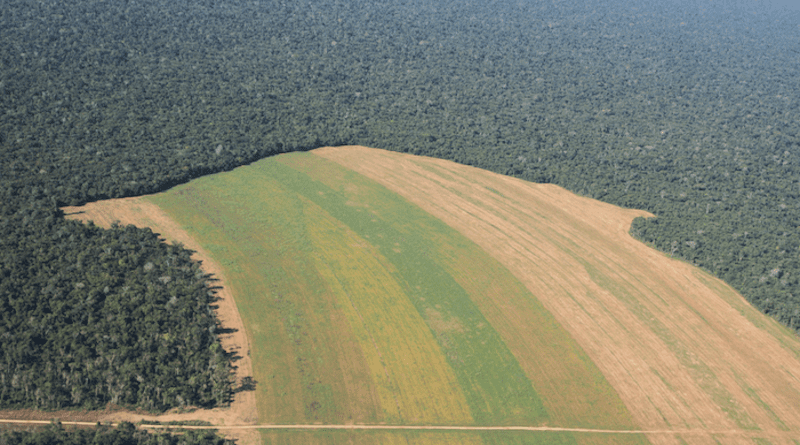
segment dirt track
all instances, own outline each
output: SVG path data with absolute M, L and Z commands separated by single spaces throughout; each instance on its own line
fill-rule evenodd
M 201 426 L 191 425 L 139 425 L 140 428 L 151 430 L 198 430 L 213 429 L 221 431 L 230 437 L 242 437 L 242 433 L 260 430 L 292 430 L 296 431 L 311 430 L 351 430 L 428 431 L 446 431 L 477 432 L 496 431 L 551 432 L 559 432 L 583 434 L 620 435 L 646 435 L 650 440 L 678 436 L 686 439 L 696 437 L 731 440 L 740 439 L 765 438 L 783 440 L 791 440 L 795 438 L 794 432 L 775 432 L 771 433 L 734 430 L 722 430 L 718 431 L 700 430 L 620 430 L 550 427 L 544 426 L 535 427 L 531 426 L 469 426 L 447 425 L 378 425 L 356 424 L 329 425 L 323 424 L 289 425 L 263 424 L 249 424 L 247 425 Z M 46 425 L 51 421 L 30 420 L 0 419 L 0 424 L 27 424 Z M 63 421 L 61 425 L 84 426 L 95 426 L 94 422 Z

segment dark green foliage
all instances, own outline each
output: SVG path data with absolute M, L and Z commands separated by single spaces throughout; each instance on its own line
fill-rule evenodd
M 6 431 L 0 432 L 0 445 L 117 445 L 230 445 L 234 443 L 219 437 L 211 431 L 197 430 L 189 430 L 176 435 L 165 433 L 149 433 L 145 431 L 136 429 L 132 423 L 123 422 L 117 428 L 98 424 L 95 428 L 71 429 L 66 429 L 59 423 L 51 424 L 44 428 L 31 431 Z
M 101 408 L 108 404 L 156 410 L 185 405 L 212 406 L 226 403 L 231 395 L 230 366 L 215 333 L 217 321 L 209 305 L 214 301 L 208 278 L 190 258 L 187 250 L 162 244 L 157 236 L 148 230 L 118 227 L 107 230 L 61 219 L 55 212 L 43 211 L 39 214 L 0 219 L 0 227 L 5 235 L 0 241 L 0 268 L 3 278 L 0 284 L 0 406 L 51 409 L 67 407 Z
M 118 383 L 99 380 L 87 392 L 124 384 L 119 391 L 89 402 L 84 391 L 78 405 L 97 406 L 112 400 L 161 409 L 196 391 L 191 403 L 212 404 L 225 399 L 223 392 L 175 389 L 169 396 L 135 398 L 131 393 L 139 367 L 157 370 L 155 324 L 136 325 L 148 315 L 110 306 L 112 316 L 130 317 L 115 339 L 92 344 L 95 337 L 69 337 L 70 348 L 95 352 L 76 358 L 44 334 L 80 321 L 79 315 L 113 324 L 104 305 L 139 296 L 161 301 L 176 296 L 191 319 L 204 316 L 205 307 L 193 295 L 201 292 L 200 282 L 156 283 L 141 265 L 169 254 L 167 247 L 146 247 L 137 240 L 150 236 L 134 229 L 99 230 L 66 223 L 54 211 L 55 206 L 159 191 L 197 176 L 229 169 L 275 153 L 349 143 L 440 157 L 535 181 L 556 183 L 581 194 L 656 213 L 657 220 L 636 220 L 632 233 L 661 250 L 704 267 L 731 283 L 759 308 L 795 329 L 800 328 L 800 208 L 800 110 L 797 75 L 800 70 L 800 37 L 796 16 L 778 16 L 716 3 L 617 1 L 496 1 L 452 0 L 283 2 L 275 0 L 169 1 L 5 0 L 0 11 L 0 233 L 4 253 L 0 277 L 4 321 L 15 340 L 2 343 L 6 374 L 28 366 L 43 383 L 40 395 L 5 389 L 0 400 L 12 405 L 63 406 L 73 398 L 65 374 L 107 372 L 134 348 L 143 348 Z M 215 354 L 200 333 L 180 350 L 184 364 L 201 352 Z M 29 347 L 55 360 L 50 369 L 18 351 Z M 93 354 L 102 355 L 108 367 L 88 369 Z M 201 366 L 182 365 L 187 382 Z

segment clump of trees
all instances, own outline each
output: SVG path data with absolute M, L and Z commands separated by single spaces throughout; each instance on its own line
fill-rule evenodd
M 550 182 L 607 202 L 652 211 L 658 218 L 635 221 L 632 233 L 659 249 L 697 264 L 731 283 L 759 308 L 794 329 L 800 329 L 800 247 L 798 195 L 800 186 L 800 118 L 796 77 L 800 64 L 800 34 L 794 17 L 722 6 L 647 2 L 643 0 L 552 2 L 521 2 L 458 0 L 285 2 L 270 0 L 96 2 L 88 0 L 49 2 L 6 0 L 0 13 L 0 288 L 4 332 L 0 403 L 12 406 L 97 406 L 113 402 L 156 409 L 185 404 L 218 404 L 226 399 L 211 322 L 198 331 L 172 316 L 206 322 L 208 300 L 201 302 L 205 284 L 189 261 L 165 262 L 172 252 L 144 230 L 118 227 L 108 231 L 67 222 L 55 210 L 59 205 L 156 192 L 198 176 L 229 169 L 273 154 L 328 145 L 359 144 L 444 158 L 535 181 Z M 65 338 L 57 341 L 49 335 L 63 327 Z M 108 334 L 80 324 L 100 323 Z M 49 359 L 40 361 L 23 351 L 35 351 Z M 125 305 L 133 298 L 147 310 Z
M 0 442 L 4 445 L 37 445 L 41 444 L 54 445 L 175 445 L 231 445 L 235 442 L 218 437 L 213 431 L 201 430 L 188 430 L 175 435 L 161 432 L 152 433 L 142 430 L 137 430 L 133 424 L 125 421 L 116 427 L 98 424 L 95 428 L 75 428 L 67 429 L 57 422 L 44 427 L 31 430 L 7 430 L 0 432 Z

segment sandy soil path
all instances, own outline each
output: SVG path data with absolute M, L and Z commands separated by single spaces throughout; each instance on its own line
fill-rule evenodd
M 289 425 L 271 424 L 253 424 L 247 425 L 207 426 L 177 425 L 143 425 L 139 427 L 151 430 L 191 429 L 195 430 L 217 429 L 229 436 L 233 432 L 243 432 L 261 430 L 345 430 L 356 431 L 360 430 L 409 431 L 444 431 L 481 432 L 492 431 L 555 432 L 561 432 L 583 434 L 620 435 L 645 435 L 649 438 L 668 438 L 678 435 L 685 438 L 714 436 L 717 441 L 740 440 L 749 440 L 755 438 L 765 438 L 783 440 L 792 440 L 796 436 L 790 432 L 777 432 L 769 433 L 735 430 L 722 430 L 718 431 L 700 430 L 619 430 L 579 428 L 516 426 L 466 426 L 450 425 L 446 426 L 434 425 L 390 425 L 344 424 L 337 425 L 323 424 Z M 31 420 L 0 419 L 0 424 L 18 424 L 41 425 L 49 424 L 49 421 Z M 94 422 L 63 421 L 62 425 L 85 426 L 94 426 Z
M 221 344 L 226 351 L 235 353 L 240 357 L 234 364 L 237 384 L 245 377 L 252 376 L 252 367 L 249 342 L 245 328 L 238 311 L 234 297 L 226 283 L 224 272 L 208 253 L 159 207 L 139 197 L 89 203 L 83 206 L 62 208 L 66 218 L 84 221 L 93 221 L 97 226 L 108 227 L 115 222 L 125 225 L 131 224 L 138 227 L 149 227 L 170 243 L 180 243 L 185 247 L 194 251 L 193 258 L 202 262 L 202 269 L 216 278 L 215 285 L 221 287 L 217 291 L 216 313 L 223 327 L 234 331 L 220 336 Z M 258 418 L 254 391 L 243 391 L 235 394 L 230 407 L 207 410 L 197 410 L 185 413 L 171 412 L 156 416 L 126 411 L 103 412 L 96 414 L 98 421 L 123 421 L 156 420 L 161 422 L 195 420 L 204 420 L 216 425 L 243 425 L 254 424 Z M 231 430 L 229 437 L 240 439 L 241 444 L 260 444 L 260 437 L 255 430 Z M 71 419 L 73 415 L 83 416 L 96 416 L 92 413 L 78 413 L 67 411 L 56 413 L 46 413 L 50 418 Z

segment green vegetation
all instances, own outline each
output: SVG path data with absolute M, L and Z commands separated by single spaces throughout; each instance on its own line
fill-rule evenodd
M 58 231 L 43 240 L 40 234 L 31 237 L 29 226 L 17 225 L 10 232 L 18 237 L 0 239 L 2 280 L 0 286 L 0 335 L 3 340 L 0 354 L 0 405 L 17 408 L 56 409 L 67 407 L 98 409 L 110 404 L 161 411 L 174 406 L 212 406 L 227 403 L 231 395 L 229 359 L 221 349 L 215 331 L 218 321 L 209 306 L 214 300 L 208 278 L 190 258 L 186 249 L 164 245 L 152 231 L 118 226 L 106 230 L 73 222 L 58 222 L 54 214 L 44 220 L 71 229 Z
M 431 445 L 447 443 L 453 443 L 469 445 L 527 445 L 572 444 L 576 443 L 585 445 L 641 444 L 648 443 L 644 435 L 557 432 L 501 431 L 477 432 L 429 431 L 360 431 L 324 430 L 320 431 L 262 431 L 263 443 L 267 445 L 274 444 L 286 444 L 309 445 L 338 443 L 359 444 L 384 444 L 391 445 L 398 444 Z
M 432 445 L 448 443 L 470 445 L 546 445 L 575 444 L 575 436 L 571 433 L 537 432 L 498 432 L 494 431 L 489 433 L 473 432 L 425 431 L 349 431 L 332 430 L 328 431 L 276 431 L 262 432 L 264 445 L 279 444 L 316 445 L 336 443 L 360 444 L 413 445 Z M 632 443 L 630 442 L 609 440 L 601 437 L 599 441 L 583 440 L 577 443 L 588 444 L 597 444 Z
M 157 192 L 199 176 L 230 169 L 276 153 L 349 143 L 435 156 L 535 181 L 551 182 L 608 202 L 652 211 L 658 218 L 636 221 L 631 232 L 655 247 L 700 266 L 733 285 L 758 308 L 793 329 L 800 329 L 800 236 L 797 231 L 800 172 L 800 120 L 796 76 L 800 69 L 798 15 L 773 15 L 725 3 L 619 1 L 502 1 L 450 0 L 297 2 L 228 0 L 107 2 L 95 0 L 6 0 L 0 13 L 0 305 L 33 299 L 45 315 L 49 306 L 65 308 L 52 317 L 56 326 L 72 323 L 61 315 L 76 309 L 91 293 L 81 271 L 50 258 L 75 258 L 88 246 L 105 247 L 125 231 L 101 231 L 66 222 L 55 211 L 57 205 Z M 12 386 L 13 374 L 29 366 L 17 351 L 33 347 L 55 357 L 58 344 L 9 330 L 29 322 L 32 313 L 4 311 L 2 362 L 0 366 L 0 406 L 99 406 L 111 400 L 104 395 L 69 403 L 72 381 L 60 376 L 37 388 Z M 65 354 L 64 368 L 42 373 L 93 374 L 100 363 L 128 353 L 121 343 L 103 352 L 97 363 Z M 128 403 L 154 410 L 188 401 L 181 389 L 181 398 L 119 395 Z M 114 278 L 146 289 L 152 281 L 140 266 L 114 268 Z M 193 370 L 191 355 L 210 347 L 203 341 L 199 350 L 182 348 L 179 368 Z M 103 270 L 105 258 L 94 254 L 83 261 L 86 270 Z M 160 297 L 192 300 L 191 292 L 159 290 Z M 130 321 L 132 332 L 156 334 L 157 329 Z M 76 337 L 76 349 L 92 349 L 91 337 Z M 133 382 L 135 369 L 115 370 L 119 379 Z M 150 247 L 133 244 L 129 254 L 143 257 Z M 98 320 L 104 317 L 101 305 L 83 308 Z M 220 403 L 225 397 L 196 396 L 198 403 Z M 154 354 L 137 358 L 151 368 L 159 366 Z
M 616 394 L 567 333 L 511 274 L 462 235 L 383 187 L 332 162 L 310 154 L 288 154 L 258 162 L 235 171 L 204 178 L 148 198 L 172 216 L 222 264 L 251 337 L 260 417 L 277 423 L 354 422 L 412 424 L 560 425 L 617 428 L 636 428 Z M 503 320 L 495 314 L 483 315 L 500 301 L 525 307 L 535 325 L 527 335 L 541 337 L 540 347 L 532 351 L 518 345 L 519 332 L 507 326 L 498 331 L 492 325 Z M 489 305 L 484 284 L 497 282 L 495 300 Z M 462 270 L 454 263 L 468 263 Z
M 468 243 L 452 229 L 402 200 L 389 191 L 326 161 L 306 155 L 294 162 L 282 158 L 275 160 L 303 171 L 308 163 L 310 172 L 320 168 L 318 175 L 311 176 L 281 169 L 265 172 L 294 192 L 313 202 L 374 247 L 396 272 L 403 292 L 436 337 L 438 344 L 455 374 L 476 422 L 482 424 L 522 424 L 535 423 L 546 418 L 539 399 L 521 368 L 500 337 L 480 312 L 468 294 L 442 267 L 436 251 L 428 248 L 431 239 L 446 239 L 447 243 L 463 244 Z M 317 177 L 338 178 L 333 190 L 313 180 Z M 352 276 L 354 287 L 362 277 Z M 317 238 L 322 247 L 328 240 Z M 329 254 L 335 254 L 336 249 L 329 249 Z
M 354 173 L 340 178 L 337 187 L 353 187 L 368 192 L 377 188 L 382 195 L 369 197 L 368 202 L 378 202 L 406 218 L 398 220 L 368 213 L 357 203 L 348 203 L 348 197 L 286 166 L 275 158 L 220 176 L 200 180 L 150 199 L 186 226 L 224 264 L 234 265 L 230 278 L 234 285 L 243 280 L 245 301 L 241 303 L 246 325 L 283 324 L 287 343 L 295 345 L 295 360 L 289 355 L 276 364 L 270 356 L 253 362 L 291 380 L 302 375 L 303 392 L 286 394 L 290 404 L 301 394 L 316 394 L 306 401 L 306 409 L 287 421 L 319 420 L 332 422 L 346 419 L 333 407 L 354 396 L 345 393 L 326 397 L 328 375 L 340 357 L 320 351 L 325 339 L 339 338 L 334 344 L 350 341 L 330 325 L 328 311 L 350 304 L 354 310 L 338 309 L 346 317 L 378 393 L 377 417 L 368 421 L 409 422 L 471 422 L 470 414 L 456 414 L 467 406 L 478 423 L 535 422 L 544 415 L 538 397 L 499 337 L 490 329 L 478 330 L 474 326 L 485 322 L 467 296 L 429 257 L 423 239 L 400 230 L 431 218 Z M 441 312 L 436 317 L 462 324 L 463 328 L 443 333 L 430 319 L 434 305 Z M 325 164 L 321 175 L 343 175 L 344 168 L 306 154 L 302 162 Z M 275 336 L 254 337 L 253 351 L 275 349 Z M 276 378 L 256 371 L 256 381 L 271 382 Z M 481 338 L 468 339 L 465 333 L 478 331 Z M 272 382 L 275 388 L 292 388 L 288 383 Z M 264 405 L 271 405 L 269 394 L 261 393 Z M 202 218 L 209 218 L 205 225 L 195 223 Z M 269 290 L 253 292 L 261 286 Z
M 42 428 L 35 428 L 31 430 L 8 430 L 0 432 L 0 443 L 7 445 L 37 445 L 41 444 L 54 445 L 198 445 L 232 445 L 234 442 L 217 437 L 212 431 L 184 431 L 179 434 L 161 433 L 151 433 L 141 430 L 137 430 L 133 424 L 125 422 L 116 427 L 98 424 L 95 428 L 65 428 L 57 422 Z

